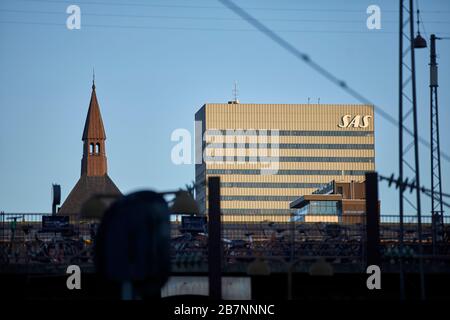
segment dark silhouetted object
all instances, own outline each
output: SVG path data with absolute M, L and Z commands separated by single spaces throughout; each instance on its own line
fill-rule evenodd
M 380 256 L 380 237 L 379 232 L 380 216 L 379 212 L 378 189 L 378 174 L 375 172 L 369 172 L 365 174 L 366 194 L 366 219 L 367 241 L 366 239 L 367 247 L 367 265 L 375 265 L 380 266 L 381 261 Z
M 54 216 L 57 212 L 57 207 L 61 202 L 61 189 L 60 185 L 56 184 L 52 184 L 52 213 Z
M 443 217 L 444 217 L 442 193 L 441 154 L 439 128 L 438 87 L 438 72 L 436 48 L 436 40 L 442 39 L 432 34 L 430 38 L 430 111 L 430 118 L 431 122 L 430 127 L 430 136 L 431 150 L 430 154 L 431 158 L 431 205 L 433 234 L 433 253 L 437 255 L 437 243 L 443 240 L 444 221 Z
M 209 276 L 209 295 L 211 299 L 221 299 L 221 266 L 222 256 L 221 233 L 221 221 L 220 198 L 220 177 L 210 177 L 208 180 L 208 191 L 209 189 L 208 202 L 209 207 L 208 214 L 208 254 Z
M 168 205 L 161 194 L 149 191 L 142 191 L 128 195 L 113 203 L 104 216 L 98 231 L 95 246 L 95 260 L 97 272 L 107 279 L 122 284 L 122 299 L 152 298 L 159 297 L 161 288 L 168 278 L 170 263 L 170 226 Z
M 43 215 L 45 216 L 42 216 L 42 227 L 41 231 L 44 232 L 54 232 L 52 233 L 61 232 L 63 233 L 71 231 L 73 227 L 70 223 L 69 216 L 51 216 L 47 215 L 47 216 Z
M 206 233 L 207 231 L 207 218 L 204 216 L 200 217 L 196 216 L 183 216 L 181 222 L 181 226 L 180 231 L 182 232 L 186 232 L 195 234 L 202 233 Z
M 426 40 L 418 33 L 418 34 L 414 40 L 414 48 L 418 49 L 422 48 L 426 48 L 427 46 Z
M 170 212 L 173 214 L 186 214 L 197 215 L 199 214 L 199 210 L 198 205 L 194 198 L 193 197 L 190 192 L 182 190 L 180 190 L 176 192 L 176 197 L 174 202 L 171 208 L 170 207 Z

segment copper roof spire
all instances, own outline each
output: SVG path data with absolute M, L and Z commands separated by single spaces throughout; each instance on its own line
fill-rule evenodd
M 80 213 L 82 205 L 93 195 L 106 194 L 110 195 L 113 194 L 121 195 L 121 192 L 107 174 L 107 161 L 105 144 L 106 136 L 95 90 L 95 75 L 93 72 L 92 92 L 82 138 L 83 142 L 83 154 L 81 162 L 81 177 L 68 196 L 58 212 L 60 214 L 76 215 Z
M 87 139 L 106 139 L 106 136 L 101 115 L 99 106 L 96 95 L 94 79 L 93 81 L 92 90 L 90 102 L 82 138 L 83 141 Z
M 107 166 L 105 146 L 106 135 L 105 132 L 99 106 L 96 95 L 94 78 L 93 81 L 92 90 L 88 113 L 86 119 L 82 139 L 84 143 L 83 152 L 81 175 L 85 174 L 89 176 L 99 176 L 106 175 L 107 171 Z

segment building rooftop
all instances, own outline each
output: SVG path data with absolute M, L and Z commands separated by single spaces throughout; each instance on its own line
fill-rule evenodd
M 328 201 L 351 200 L 365 200 L 365 183 L 352 181 L 353 182 L 337 182 L 333 180 L 329 183 L 318 189 L 311 194 L 302 196 L 296 199 L 290 203 L 290 209 L 299 209 L 305 206 L 311 201 Z

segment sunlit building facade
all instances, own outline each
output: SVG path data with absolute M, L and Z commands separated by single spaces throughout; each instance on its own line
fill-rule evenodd
M 207 214 L 207 179 L 211 176 L 220 176 L 221 186 L 221 206 L 224 222 L 229 216 L 233 221 L 257 214 L 280 214 L 280 216 L 291 213 L 290 203 L 301 196 L 310 194 L 333 180 L 339 182 L 363 181 L 365 172 L 375 170 L 374 121 L 373 105 L 335 104 L 241 104 L 237 102 L 219 104 L 204 104 L 195 115 L 196 125 L 196 193 L 201 212 Z
M 319 222 L 352 224 L 357 223 L 364 223 L 366 212 L 366 195 L 364 182 L 341 182 L 331 181 L 331 182 L 310 194 L 302 196 L 290 203 L 290 208 L 295 210 L 291 220 L 301 222 Z

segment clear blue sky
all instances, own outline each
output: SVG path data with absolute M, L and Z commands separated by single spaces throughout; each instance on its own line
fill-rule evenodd
M 206 102 L 225 102 L 231 98 L 234 80 L 238 81 L 241 103 L 306 103 L 309 96 L 314 102 L 319 96 L 322 103 L 358 103 L 356 100 L 328 81 L 214 0 L 116 0 L 112 1 L 96 0 L 75 1 L 1 0 L 0 8 L 0 210 L 7 212 L 50 212 L 51 183 L 61 183 L 63 200 L 79 178 L 82 149 L 81 136 L 89 101 L 93 66 L 96 73 L 97 93 L 107 134 L 108 173 L 124 193 L 143 188 L 163 190 L 181 187 L 194 179 L 194 165 L 177 166 L 171 163 L 170 152 L 175 143 L 169 140 L 173 129 L 184 128 L 194 131 L 194 112 Z M 276 0 L 271 1 L 239 0 L 239 4 L 295 46 L 384 109 L 397 118 L 398 41 L 397 0 L 312 1 Z M 450 41 L 439 41 L 438 45 L 440 80 L 441 142 L 443 150 L 450 152 Z M 397 128 L 378 116 L 376 120 L 376 168 L 386 176 L 397 171 Z M 450 2 L 446 0 L 423 1 L 419 2 L 428 37 L 433 32 L 443 36 L 450 36 Z M 419 114 L 419 133 L 429 141 L 428 50 L 417 51 Z M 382 12 L 382 30 L 367 30 L 366 25 L 366 7 L 371 4 L 380 5 Z M 66 9 L 71 3 L 81 6 L 81 30 L 69 30 L 65 27 Z M 381 184 L 382 212 L 391 213 L 397 211 L 397 192 Z M 429 150 L 420 145 L 421 176 L 423 184 L 429 185 Z M 443 160 L 444 191 L 450 192 L 450 164 Z M 430 212 L 429 202 L 424 198 L 424 212 Z

